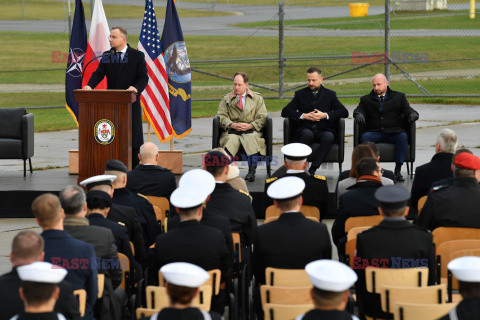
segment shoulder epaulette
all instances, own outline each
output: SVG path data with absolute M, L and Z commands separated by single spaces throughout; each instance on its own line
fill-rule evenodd
M 326 177 L 325 176 L 315 175 L 314 176 L 315 178 L 321 180 L 326 180 Z
M 436 186 L 431 189 L 431 192 L 435 192 L 443 189 L 449 186 L 447 183 L 446 185 L 442 185 Z
M 118 224 L 125 227 L 125 224 L 121 222 L 117 222 Z
M 148 199 L 145 195 L 138 193 L 136 194 L 141 197 L 142 197 L 148 201 Z
M 266 183 L 270 183 L 278 179 L 278 177 L 274 177 L 266 179 Z
M 247 196 L 250 196 L 249 193 L 245 192 L 244 190 L 238 189 L 239 192 Z

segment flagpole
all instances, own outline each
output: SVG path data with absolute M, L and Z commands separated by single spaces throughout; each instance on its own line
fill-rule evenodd
M 172 139 L 170 141 L 170 151 L 173 151 L 173 136 Z
M 151 140 L 151 128 L 149 120 L 148 122 L 148 142 L 152 141 Z

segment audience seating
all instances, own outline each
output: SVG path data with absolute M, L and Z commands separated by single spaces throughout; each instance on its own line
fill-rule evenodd
M 144 308 L 137 308 L 136 311 L 136 319 L 140 319 L 142 318 L 149 317 L 158 312 L 160 311 L 156 309 Z
M 470 239 L 465 240 L 453 240 L 444 242 L 439 245 L 436 249 L 437 276 L 437 282 L 440 283 L 442 278 L 446 280 L 448 271 L 447 266 L 452 259 L 451 254 L 461 250 L 471 249 L 475 249 L 480 248 L 480 240 Z
M 338 163 L 339 167 L 339 172 L 342 172 L 342 165 L 344 161 L 345 147 L 345 119 L 339 119 L 336 134 L 337 141 L 333 144 L 329 152 L 324 159 L 324 163 L 333 162 Z M 284 134 L 284 145 L 295 142 L 293 138 L 294 130 L 294 121 L 286 117 L 283 124 Z M 319 146 L 319 143 L 313 143 L 311 147 L 312 149 L 312 154 L 306 159 L 311 162 L 315 153 Z
M 366 230 L 371 228 L 371 226 L 364 226 L 362 227 L 356 227 L 349 230 L 347 234 L 347 242 L 350 240 L 356 239 L 358 234 Z
M 428 195 L 424 195 L 426 196 L 421 197 L 418 201 L 417 207 L 418 215 L 420 214 L 426 202 Z
M 166 218 L 166 214 L 160 208 L 156 206 L 153 206 L 154 212 L 155 212 L 156 220 L 159 226 L 160 226 L 161 232 L 165 232 L 165 229 L 164 222 Z
M 102 298 L 103 296 L 104 289 L 105 283 L 105 274 L 98 273 L 97 275 L 98 289 L 98 299 Z
M 160 197 L 148 195 L 144 195 L 144 196 L 152 205 L 158 207 L 167 217 L 170 209 L 170 204 L 168 199 L 164 197 Z
M 372 216 L 365 216 L 351 217 L 346 220 L 345 225 L 345 232 L 348 232 L 347 233 L 352 229 L 358 227 L 370 227 L 378 225 L 383 219 L 385 217 L 378 215 L 374 215 Z
M 121 284 L 120 282 L 120 287 L 124 289 L 127 294 L 128 297 L 132 296 L 131 295 L 131 273 L 130 262 L 128 258 L 125 254 L 119 253 L 118 252 L 118 256 L 123 273 L 122 280 Z
M 81 317 L 83 317 L 85 313 L 86 303 L 86 299 L 87 295 L 86 294 L 86 290 L 82 289 L 76 289 L 78 290 L 74 290 L 74 294 L 77 299 L 78 304 L 79 308 L 79 312 Z
M 434 245 L 435 243 L 435 248 L 437 248 L 443 243 L 447 241 L 455 240 L 470 239 L 480 239 L 480 229 L 476 228 L 470 228 L 448 227 L 439 227 L 432 231 Z
M 166 291 L 166 287 L 154 286 L 146 286 L 146 296 L 147 308 L 154 309 L 158 311 L 164 308 L 169 306 L 169 298 Z M 212 294 L 212 287 L 209 285 L 204 285 L 199 288 L 201 292 L 194 299 L 192 303 L 193 306 L 200 308 L 206 311 L 210 311 L 211 302 Z
M 435 320 L 449 313 L 452 308 L 456 307 L 457 303 L 433 304 L 427 304 L 405 303 L 396 303 L 394 307 L 394 320 Z
M 400 269 L 380 268 L 368 267 L 365 269 L 366 287 L 367 292 L 372 293 L 380 294 L 383 287 L 395 286 L 412 287 L 426 287 L 428 280 L 428 268 L 424 267 L 418 268 Z
M 265 309 L 265 305 L 271 303 L 276 304 L 297 305 L 308 304 L 312 303 L 311 292 L 312 286 L 292 287 L 284 287 L 263 285 L 260 288 L 261 299 L 262 303 L 262 308 Z
M 294 319 L 298 316 L 305 313 L 314 308 L 313 302 L 309 304 L 297 305 L 270 304 L 266 304 L 264 310 L 265 320 L 290 320 Z
M 303 205 L 302 204 L 301 209 L 302 214 L 306 217 L 313 217 L 317 219 L 319 222 L 320 218 L 320 212 L 318 208 L 313 206 Z M 281 214 L 280 209 L 274 206 L 276 205 L 270 205 L 266 210 L 265 215 L 265 219 L 272 217 L 279 217 Z
M 305 270 L 303 269 L 281 269 L 277 268 L 267 267 L 265 270 L 266 281 L 266 285 L 280 287 L 292 287 L 307 286 L 311 286 L 311 283 Z
M 280 217 L 276 216 L 275 217 L 271 217 L 267 218 L 264 220 L 264 224 L 269 223 L 275 221 Z M 320 222 L 317 218 L 308 216 L 307 218 L 306 216 L 306 218 L 316 222 Z
M 431 286 L 419 287 L 387 286 L 383 286 L 380 290 L 382 309 L 384 312 L 393 313 L 393 308 L 397 302 L 400 303 L 406 302 L 404 303 L 438 304 L 442 304 L 446 302 L 447 295 L 446 290 L 446 285 L 443 284 Z

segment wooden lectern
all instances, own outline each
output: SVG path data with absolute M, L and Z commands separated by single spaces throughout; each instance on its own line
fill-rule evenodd
M 106 161 L 112 159 L 117 159 L 121 161 L 131 170 L 132 164 L 131 154 L 132 150 L 132 134 L 131 107 L 132 103 L 136 101 L 136 95 L 132 91 L 122 90 L 74 90 L 74 96 L 75 100 L 78 104 L 79 114 L 78 120 L 79 124 L 79 173 L 78 182 L 95 175 L 103 174 Z

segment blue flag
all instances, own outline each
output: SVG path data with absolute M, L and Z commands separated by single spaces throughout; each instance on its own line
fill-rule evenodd
M 190 133 L 192 129 L 191 124 L 191 70 L 179 18 L 173 0 L 168 0 L 167 4 L 165 21 L 161 41 L 161 46 L 163 50 L 165 65 L 168 78 L 168 85 L 170 104 L 170 110 L 173 133 L 176 138 L 182 138 Z
M 73 91 L 82 87 L 82 72 L 87 45 L 87 35 L 83 5 L 81 0 L 76 0 L 76 4 L 71 34 L 68 59 L 66 73 L 65 83 L 66 105 L 67 109 L 71 114 L 78 126 L 78 104 L 74 100 L 74 96 Z

